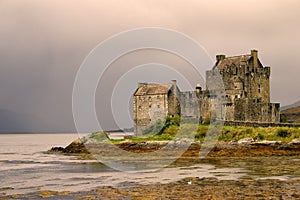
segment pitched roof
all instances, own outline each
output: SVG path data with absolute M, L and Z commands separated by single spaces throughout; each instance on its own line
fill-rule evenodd
M 165 94 L 166 94 L 171 90 L 172 86 L 172 84 L 147 84 L 139 87 L 136 91 L 134 95 L 136 96 L 147 95 Z
M 241 56 L 226 57 L 226 58 L 222 60 L 217 63 L 216 68 L 217 66 L 219 70 L 223 70 L 226 66 L 230 66 L 234 64 L 234 65 L 239 66 L 241 65 L 241 62 L 246 61 L 247 61 L 253 56 L 249 55 L 239 55 Z

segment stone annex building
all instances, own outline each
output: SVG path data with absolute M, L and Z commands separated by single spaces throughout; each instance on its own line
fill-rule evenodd
M 175 79 L 169 84 L 155 84 L 139 83 L 138 87 L 134 94 L 134 116 L 135 134 L 140 135 L 146 127 L 155 123 L 158 119 L 163 120 L 168 116 L 180 115 L 185 119 L 199 119 L 199 122 L 209 122 L 211 118 L 219 118 L 211 114 L 212 109 L 225 109 L 226 113 L 223 120 L 228 121 L 251 122 L 259 122 L 276 123 L 280 121 L 280 103 L 270 103 L 270 67 L 263 66 L 259 59 L 257 50 L 251 50 L 251 54 L 229 57 L 222 55 L 217 55 L 215 64 L 213 69 L 206 72 L 206 82 L 213 81 L 214 71 L 218 70 L 222 77 L 226 94 L 220 95 L 215 95 L 212 91 L 202 90 L 201 86 L 197 85 L 195 91 L 181 92 L 177 86 Z M 216 105 L 216 98 L 222 98 L 223 105 Z

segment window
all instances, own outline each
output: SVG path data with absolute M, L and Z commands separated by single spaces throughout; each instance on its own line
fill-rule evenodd
M 150 104 L 149 107 L 150 108 L 153 106 Z
M 160 99 L 160 96 L 158 94 L 157 99 Z
M 261 85 L 259 83 L 258 88 L 258 93 L 261 93 Z
M 234 67 L 233 71 L 233 75 L 237 75 L 238 73 L 238 68 L 236 67 Z
M 157 105 L 157 108 L 160 108 L 160 105 Z

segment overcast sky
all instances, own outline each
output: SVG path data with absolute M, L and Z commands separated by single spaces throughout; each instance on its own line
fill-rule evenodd
M 271 67 L 271 93 L 272 101 L 286 105 L 300 100 L 300 93 L 298 92 L 300 68 L 297 61 L 300 54 L 300 1 L 294 0 L 277 1 L 271 0 L 253 1 L 247 0 L 240 1 L 236 0 L 208 0 L 204 1 L 198 0 L 181 1 L 177 0 L 109 0 L 105 1 L 77 0 L 0 0 L 0 132 L 27 131 L 74 131 L 74 125 L 72 115 L 72 88 L 78 68 L 90 51 L 100 42 L 114 34 L 130 29 L 140 27 L 159 27 L 177 30 L 193 38 L 204 47 L 210 56 L 214 58 L 216 54 L 236 55 L 249 53 L 251 49 L 258 49 L 260 58 L 263 64 Z

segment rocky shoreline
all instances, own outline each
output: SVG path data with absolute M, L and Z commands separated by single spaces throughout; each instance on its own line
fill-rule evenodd
M 252 138 L 245 138 L 238 141 L 220 141 L 216 143 L 216 144 L 207 155 L 209 157 L 218 157 L 222 156 L 226 157 L 257 156 L 291 156 L 300 155 L 300 139 L 295 139 L 288 143 L 283 142 L 279 141 L 256 141 Z M 177 140 L 173 141 L 155 141 L 139 142 L 125 141 L 114 145 L 124 150 L 137 153 L 141 153 L 152 152 L 160 149 L 166 146 L 170 142 L 176 143 L 172 146 L 175 148 L 179 148 L 186 141 L 182 140 Z M 83 142 L 78 138 L 65 148 L 61 147 L 54 147 L 47 152 L 50 153 L 76 154 L 83 155 L 89 155 L 91 149 L 98 149 L 98 152 L 109 153 L 108 143 L 104 143 L 100 145 L 87 144 Z M 188 149 L 181 157 L 198 157 L 200 149 L 206 147 L 202 147 L 200 142 L 192 142 Z

